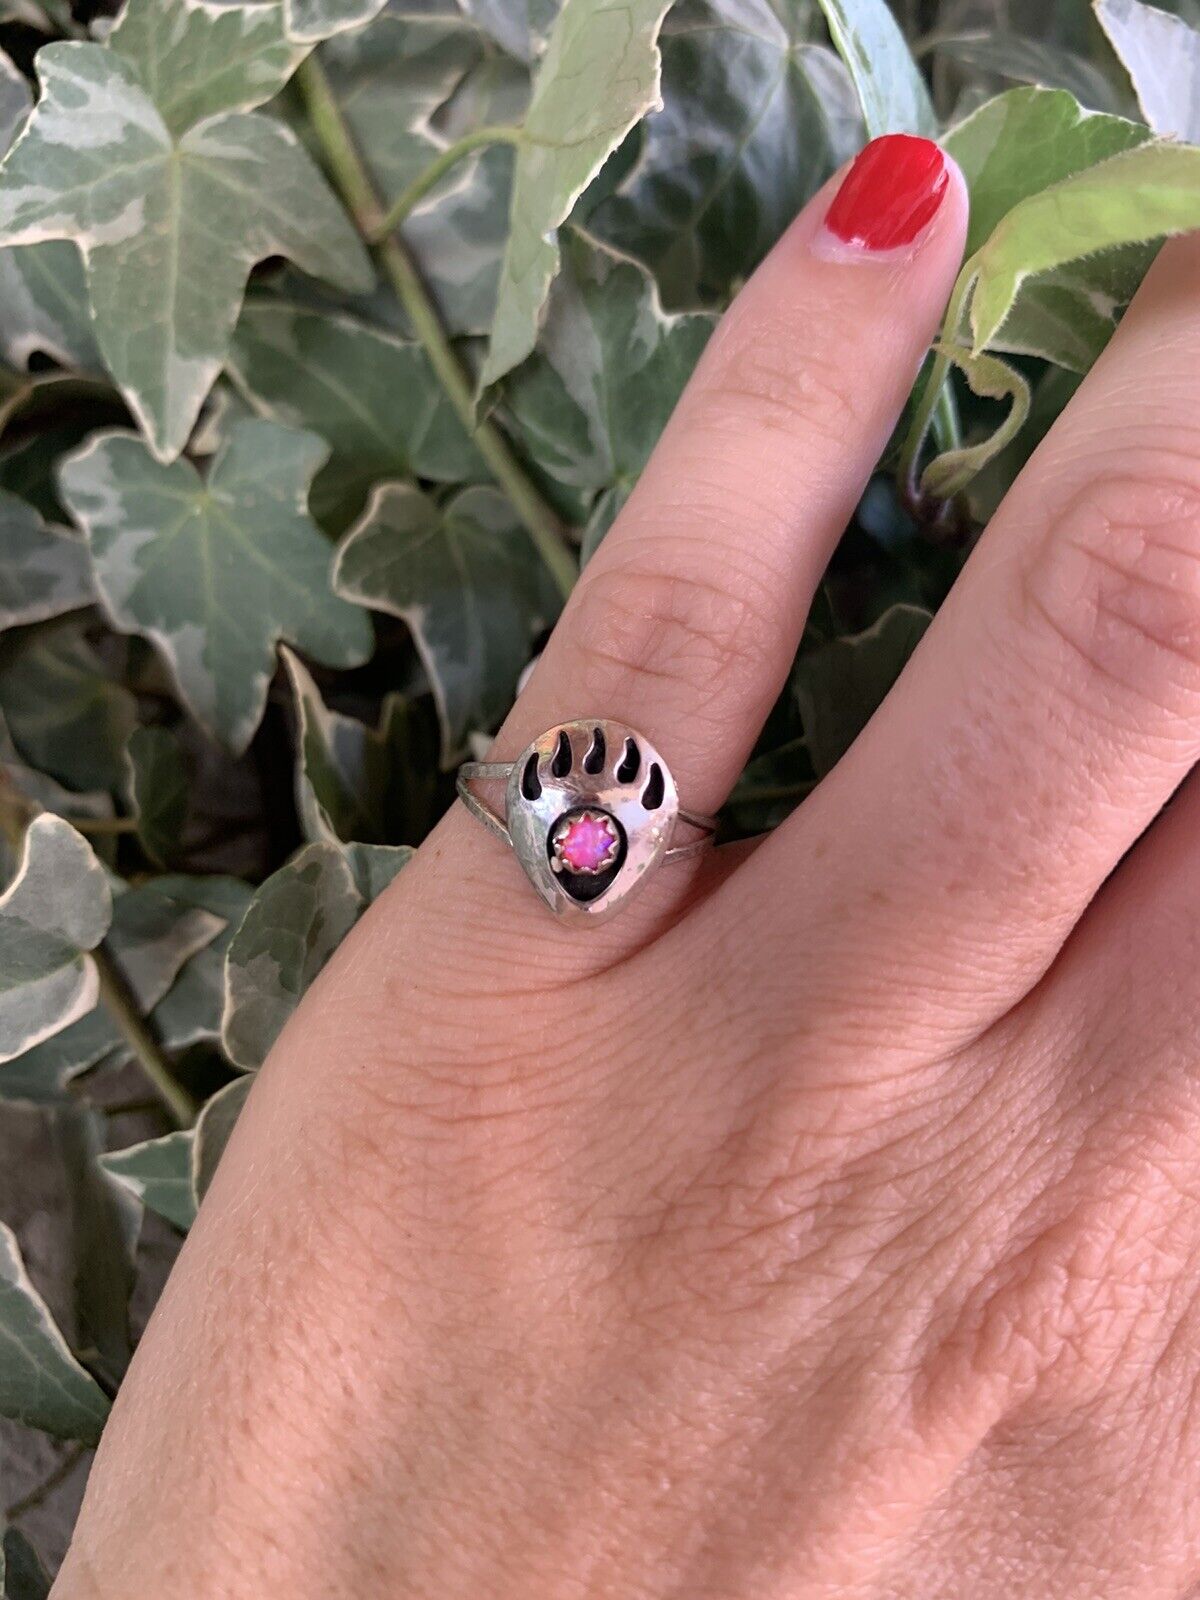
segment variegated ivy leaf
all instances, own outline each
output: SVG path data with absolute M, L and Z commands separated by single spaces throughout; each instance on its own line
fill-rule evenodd
M 66 617 L 58 621 L 5 636 L 0 642 L 0 708 L 19 755 L 34 768 L 72 790 L 83 794 L 124 789 L 127 774 L 125 751 L 138 714 L 134 697 L 111 674 L 110 669 L 86 636 L 82 618 Z
M 159 727 L 140 727 L 135 729 L 129 741 L 130 789 L 136 819 L 138 839 L 150 860 L 161 867 L 176 853 L 187 816 L 189 800 L 188 772 L 179 743 L 169 730 Z
M 1013 82 L 1066 90 L 1091 110 L 1120 114 L 1131 109 L 1131 97 L 1112 84 L 1108 74 L 1080 53 L 999 27 L 956 34 L 939 34 L 934 48 L 937 55 Z
M 1025 280 L 1076 261 L 1085 254 L 1154 240 L 1200 228 L 1200 147 L 1155 141 L 1130 149 L 1026 199 L 1010 210 L 969 265 L 976 276 L 970 311 L 975 353 L 995 344 Z
M 203 481 L 190 462 L 160 464 L 138 438 L 124 433 L 102 433 L 60 469 L 63 497 L 90 541 L 98 590 L 116 627 L 143 635 L 159 648 L 195 718 L 235 752 L 245 748 L 262 717 L 278 639 L 284 638 L 328 666 L 360 665 L 372 651 L 371 623 L 361 611 L 335 596 L 330 587 L 330 547 L 305 510 L 309 484 L 328 452 L 316 436 L 257 419 L 235 423 Z
M 299 659 L 284 647 L 280 652 L 291 684 L 297 725 L 296 800 L 303 830 L 307 839 L 385 844 L 392 840 L 418 837 L 431 820 L 437 752 L 423 736 L 423 728 L 409 700 L 397 693 L 385 697 L 377 728 L 325 707 L 315 683 Z
M 191 1177 L 191 1155 L 194 1131 L 181 1130 L 103 1155 L 100 1159 L 100 1166 L 143 1205 L 162 1216 L 183 1232 L 187 1232 L 195 1218 L 196 1205 Z
M 387 0 L 282 0 L 286 31 L 289 38 L 311 45 L 343 32 L 360 28 L 377 16 L 384 6 Z
M 662 109 L 648 117 L 636 136 L 641 150 L 614 192 L 585 213 L 588 229 L 652 269 L 669 308 L 722 303 L 759 261 L 827 176 L 862 143 L 863 127 L 854 87 L 838 56 L 812 39 L 816 13 L 804 0 L 684 0 L 669 13 L 662 32 Z
M 166 1051 L 177 1052 L 202 1041 L 217 1041 L 220 1036 L 224 997 L 224 974 L 226 952 L 251 900 L 252 890 L 239 879 L 223 876 L 172 878 L 176 895 L 186 894 L 191 902 L 221 919 L 222 928 L 214 939 L 185 962 L 166 994 L 153 1006 L 151 1019 L 154 1032 Z
M 522 128 L 513 183 L 510 230 L 501 273 L 489 346 L 480 381 L 485 388 L 521 362 L 533 348 L 547 292 L 558 267 L 557 228 L 566 220 L 576 200 L 626 134 L 659 99 L 660 56 L 656 40 L 670 0 L 569 0 L 556 20 L 535 77 L 531 101 Z
M 50 1580 L 32 1544 L 19 1528 L 0 1524 L 0 1593 L 4 1600 L 48 1600 L 51 1585 Z
M 420 345 L 404 341 L 352 319 L 290 303 L 254 298 L 244 308 L 230 353 L 229 370 L 241 392 L 261 415 L 317 433 L 329 447 L 331 456 L 314 481 L 311 498 L 312 513 L 327 526 L 339 532 L 360 512 L 369 490 L 379 479 L 416 477 L 450 483 L 485 476 L 483 463 Z
M 252 1076 L 243 1076 L 228 1083 L 205 1103 L 197 1123 L 191 1147 L 191 1185 L 195 1205 L 199 1205 L 208 1189 L 245 1102 L 253 1082 Z
M 108 1413 L 110 1403 L 98 1385 L 73 1355 L 44 1301 L 28 1277 L 14 1232 L 0 1223 L 0 1341 L 5 1353 L 0 1365 L 0 1414 L 64 1439 L 96 1444 Z
M 1129 75 L 1141 110 L 1156 133 L 1200 144 L 1200 30 L 1184 19 L 1137 0 L 1096 0 L 1096 15 Z
M 285 254 L 306 270 L 354 290 L 368 287 L 372 273 L 363 246 L 296 137 L 277 120 L 235 111 L 208 118 L 176 139 L 130 65 L 109 48 L 79 42 L 47 46 L 36 59 L 43 95 L 0 172 L 0 245 L 30 245 L 53 239 L 72 239 L 83 252 L 93 319 L 100 350 L 160 460 L 172 460 L 182 448 L 225 355 L 250 268 L 267 255 Z
M 111 918 L 112 901 L 105 873 L 86 841 L 63 819 L 44 813 L 28 826 L 16 876 L 0 898 L 0 1062 L 7 1062 L 75 1022 L 95 1004 L 98 993 L 97 970 L 88 953 L 103 939 Z
M 345 854 L 333 843 L 314 843 L 306 846 L 258 888 L 227 953 L 223 1044 L 230 1061 L 247 1070 L 258 1069 L 302 996 L 365 907 Z
M 463 8 L 481 30 L 488 34 L 510 55 L 521 62 L 530 63 L 544 50 L 549 33 L 560 7 L 559 0 L 463 0 Z
M 28 81 L 5 51 L 0 50 L 0 152 L 7 151 L 32 107 L 32 97 Z
M 0 489 L 0 629 L 40 621 L 92 603 L 95 593 L 86 543 L 67 530 L 47 525 L 37 511 L 19 498 Z
M 434 8 L 426 12 L 387 10 L 370 28 L 336 38 L 322 49 L 322 60 L 340 104 L 385 203 L 393 202 L 446 146 L 478 127 L 517 123 L 523 118 L 529 99 L 530 73 L 520 62 L 499 55 L 457 8 Z M 458 163 L 406 219 L 403 236 L 451 333 L 487 333 L 493 317 L 499 271 L 508 233 L 514 150 L 502 144 L 477 151 Z
M 281 0 L 252 0 L 244 5 L 233 0 L 128 0 L 106 42 L 110 48 L 130 63 L 171 133 L 178 136 L 206 117 L 229 110 L 249 110 L 269 100 L 281 89 L 310 47 L 287 38 Z
M 149 1013 L 164 1001 L 194 958 L 215 944 L 228 926 L 222 903 L 208 889 L 210 880 L 164 875 L 116 894 L 104 947 L 143 1013 Z M 52 1101 L 60 1097 L 69 1081 L 107 1058 L 127 1055 L 127 1046 L 106 1008 L 96 1005 L 68 1028 L 0 1067 L 0 1099 Z
M 907 132 L 934 138 L 939 130 L 928 92 L 898 25 L 885 0 L 819 0 L 835 44 L 855 84 L 869 137 L 895 132 Z
M 603 496 L 608 523 L 636 482 L 711 333 L 715 320 L 709 313 L 664 315 L 653 280 L 644 269 L 569 229 L 562 238 L 563 268 L 551 289 L 536 351 L 506 382 L 505 393 L 524 447 L 552 480 Z
M 410 485 L 387 484 L 375 492 L 362 518 L 344 537 L 336 559 L 334 581 L 338 593 L 361 604 L 402 618 L 408 624 L 430 680 L 443 729 L 443 761 L 448 765 L 463 749 L 470 731 L 492 729 L 511 703 L 518 675 L 529 658 L 533 634 L 546 620 L 541 563 L 507 500 L 490 488 L 469 488 L 442 505 Z
M 1119 117 L 1084 111 L 1070 94 L 1058 89 L 1020 88 L 995 97 L 949 132 L 944 145 L 963 169 L 971 199 L 967 255 L 979 250 L 1015 206 L 1116 154 L 1136 147 L 1150 138 L 1147 128 Z M 994 348 L 1043 357 L 1075 371 L 1086 372 L 1111 335 L 1117 317 L 1143 276 L 1149 256 L 1141 249 L 1093 254 L 1099 245 L 1082 239 L 1078 257 L 1024 284 Z

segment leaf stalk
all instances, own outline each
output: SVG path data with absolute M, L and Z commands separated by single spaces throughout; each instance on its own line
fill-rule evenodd
M 947 306 L 940 337 L 934 348 L 934 359 L 898 459 L 897 478 L 900 491 L 914 503 L 920 499 L 919 465 L 921 454 L 931 424 L 942 403 L 942 396 L 952 363 L 946 348 L 957 342 L 958 332 L 963 320 L 965 308 L 976 279 L 975 257 L 971 257 L 961 270 Z
M 149 1029 L 124 979 L 103 944 L 90 952 L 99 977 L 100 997 L 147 1079 L 177 1125 L 183 1129 L 195 1122 L 200 1106 L 174 1076 L 164 1055 Z
M 439 181 L 468 155 L 478 149 L 504 144 L 515 145 L 521 140 L 521 129 L 515 125 L 483 126 L 469 132 L 438 154 L 426 167 L 400 194 L 375 228 L 368 242 L 380 244 L 403 223 L 424 197 L 436 186 Z
M 471 383 L 450 343 L 437 312 L 407 251 L 393 232 L 376 245 L 378 258 L 463 426 L 474 441 L 495 480 L 509 498 L 563 596 L 568 597 L 578 574 L 577 562 L 563 534 L 558 518 L 520 465 L 503 435 L 487 418 L 477 418 Z M 324 152 L 328 167 L 359 231 L 368 242 L 380 239 L 383 220 L 379 200 L 320 62 L 311 54 L 295 74 L 314 132 Z

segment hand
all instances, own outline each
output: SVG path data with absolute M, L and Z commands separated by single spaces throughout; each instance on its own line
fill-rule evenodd
M 611 923 L 577 932 L 549 917 L 502 846 L 457 806 L 348 941 L 300 1009 L 261 1075 L 106 1432 L 59 1600 L 341 1600 L 866 1600 L 1178 1597 L 1200 1578 L 1200 1106 L 1197 1083 L 1200 682 L 1200 251 L 1186 240 L 1165 250 L 1108 351 L 1009 496 L 885 706 L 829 779 L 766 841 L 663 868 Z M 725 798 L 786 675 L 815 584 L 903 405 L 960 261 L 966 204 L 960 177 L 923 144 L 879 143 L 800 217 L 726 316 L 626 511 L 591 564 L 495 748 L 500 760 L 564 717 L 606 714 L 645 732 L 672 765 L 685 806 L 709 812 Z

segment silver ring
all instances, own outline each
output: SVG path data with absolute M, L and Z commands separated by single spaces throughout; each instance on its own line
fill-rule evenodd
M 457 793 L 471 814 L 514 851 L 529 880 L 547 906 L 563 920 L 595 923 L 613 915 L 656 865 L 691 857 L 712 844 L 717 820 L 681 808 L 671 771 L 650 741 L 623 724 L 605 719 L 578 719 L 554 726 L 534 740 L 515 762 L 464 762 L 457 774 Z M 481 780 L 504 780 L 507 789 L 503 816 L 472 791 L 471 784 Z M 674 843 L 674 836 L 681 823 L 701 836 L 688 842 Z

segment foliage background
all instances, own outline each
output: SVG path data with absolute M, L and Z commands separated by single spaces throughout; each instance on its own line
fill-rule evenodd
M 1102 347 L 1162 237 L 1200 223 L 1200 0 L 1158 9 L 1123 0 L 579 0 L 325 0 L 128 0 L 118 17 L 86 0 L 0 4 L 0 587 L 0 1135 L 0 1584 L 8 1600 L 43 1595 L 67 1534 L 91 1450 L 142 1324 L 257 1068 L 307 983 L 452 797 L 452 766 L 497 724 L 578 572 L 622 506 L 722 307 L 814 189 L 871 134 L 897 128 L 940 134 L 964 167 L 973 193 L 969 255 L 939 343 L 826 577 L 789 684 L 725 813 L 730 836 L 774 826 L 840 756 L 894 679 L 1006 486 Z

